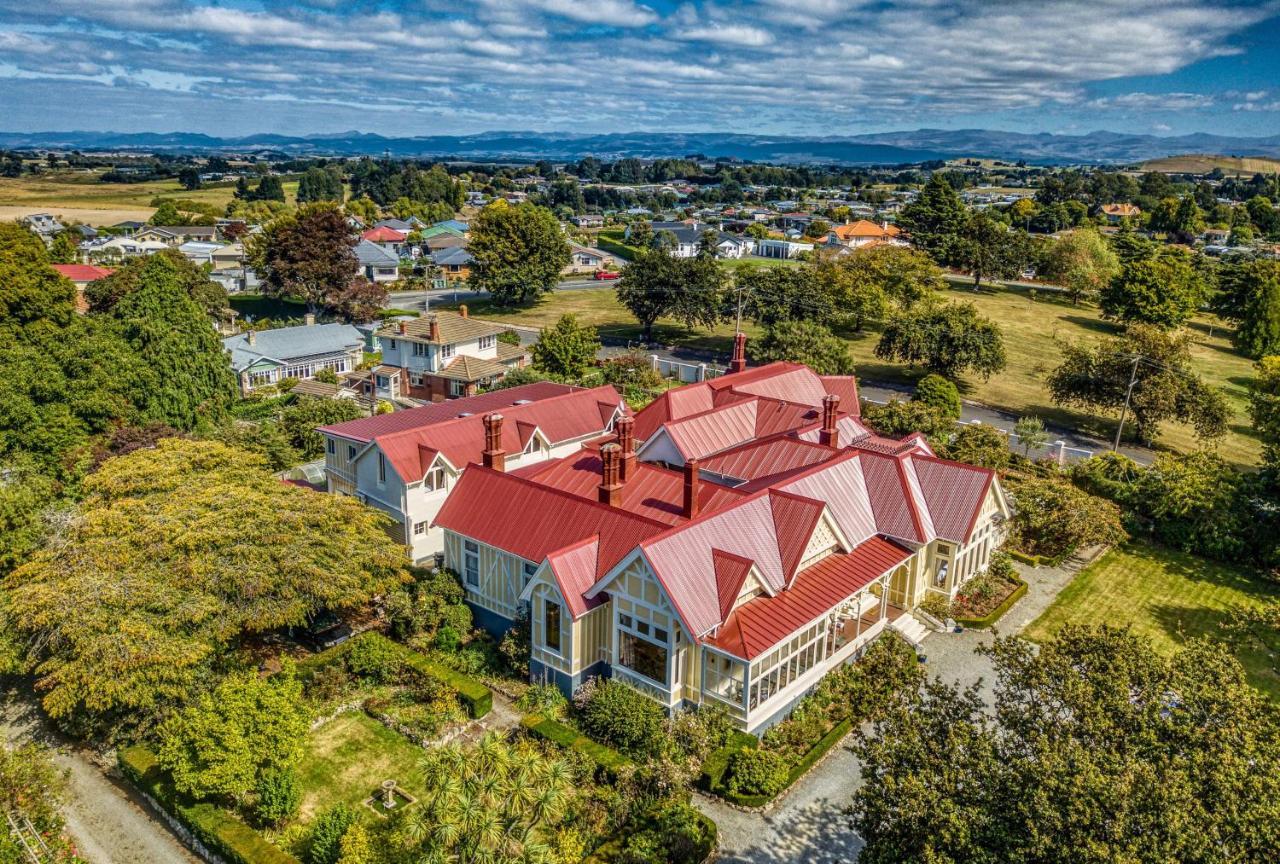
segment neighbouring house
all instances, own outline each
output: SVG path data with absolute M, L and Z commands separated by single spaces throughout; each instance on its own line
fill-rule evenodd
M 354 251 L 357 258 L 357 275 L 361 275 L 373 282 L 380 283 L 396 282 L 399 278 L 399 257 L 378 244 L 362 239 L 355 247 Z
M 141 240 L 136 237 L 122 236 L 100 236 L 92 240 L 82 243 L 78 246 L 81 255 L 91 262 L 102 261 L 115 261 L 127 258 L 149 255 L 172 248 L 169 244 L 155 240 Z
M 1109 224 L 1118 224 L 1127 219 L 1137 218 L 1141 214 L 1141 210 L 1136 205 L 1128 203 L 1112 203 L 1103 205 L 1102 204 L 1101 211 Z
M 938 458 L 920 434 L 897 440 L 877 436 L 860 422 L 856 384 L 852 376 L 820 376 L 803 365 L 781 362 L 747 370 L 740 336 L 730 374 L 669 391 L 633 417 L 618 415 L 610 437 L 593 440 L 571 455 L 515 467 L 495 458 L 469 468 L 453 485 L 433 524 L 443 531 L 443 564 L 458 573 L 478 622 L 498 634 L 527 613 L 531 634 L 531 679 L 553 682 L 568 694 L 593 675 L 610 676 L 654 699 L 665 709 L 705 705 L 720 706 L 745 731 L 759 731 L 781 720 L 831 670 L 858 657 L 870 642 L 891 628 L 917 644 L 927 632 L 912 612 L 931 591 L 950 598 L 985 567 L 1003 538 L 1010 505 L 994 471 Z M 518 425 L 496 411 L 483 417 L 501 441 Z
M 434 229 L 441 229 L 459 234 L 464 236 L 469 233 L 469 223 L 456 219 L 449 219 L 440 221 L 426 227 L 426 232 L 430 232 Z
M 617 268 L 617 259 L 601 250 L 570 243 L 570 262 L 563 272 L 567 274 L 590 273 L 600 270 L 611 270 Z
M 55 215 L 47 213 L 36 213 L 23 217 L 22 221 L 28 228 L 39 236 L 47 245 L 51 244 L 54 237 L 64 229 L 63 225 Z
M 76 289 L 76 310 L 82 313 L 88 311 L 88 304 L 84 297 L 84 289 L 90 283 L 111 275 L 115 272 L 113 269 L 84 264 L 53 264 L 52 267 L 62 276 L 72 282 Z
M 662 245 L 664 236 L 669 245 L 666 249 L 675 258 L 693 258 L 699 253 L 704 233 L 711 231 L 714 236 L 717 257 L 728 258 L 740 258 L 754 250 L 756 243 L 752 238 L 739 237 L 724 232 L 709 224 L 690 219 L 676 222 L 656 221 L 650 223 L 655 245 Z M 624 235 L 629 239 L 631 230 L 630 225 Z
M 578 227 L 586 229 L 591 228 L 602 228 L 604 225 L 604 216 L 597 214 L 584 214 L 572 217 L 571 222 Z
M 184 243 L 193 241 L 210 243 L 217 242 L 217 227 L 212 225 L 162 226 L 147 225 L 133 233 L 134 239 L 141 241 L 152 241 L 161 242 L 170 247 L 178 247 Z
M 408 234 L 386 226 L 380 226 L 364 231 L 361 235 L 362 239 L 380 246 L 387 251 L 398 257 L 402 255 Z
M 180 252 L 191 261 L 199 265 L 209 264 L 212 269 L 214 265 L 213 256 L 225 247 L 221 244 L 216 242 L 194 241 L 187 241 L 177 247 Z
M 321 369 L 330 369 L 340 376 L 354 370 L 362 362 L 364 343 L 362 335 L 351 325 L 338 323 L 316 324 L 313 315 L 307 314 L 305 325 L 259 331 L 252 330 L 222 339 L 224 346 L 230 354 L 230 362 L 239 379 L 242 396 L 260 387 L 275 385 L 286 378 L 309 380 Z
M 506 327 L 469 318 L 466 306 L 461 306 L 458 313 L 445 311 L 425 312 L 416 318 L 399 319 L 376 331 L 382 353 L 381 370 L 396 382 L 387 381 L 386 396 L 433 401 L 474 395 L 480 388 L 490 386 L 503 378 L 510 369 L 522 367 L 527 363 L 527 354 L 522 347 L 501 342 L 498 337 Z
M 425 227 L 425 223 L 415 216 L 407 220 L 394 219 L 394 218 L 381 220 L 373 226 L 374 229 L 387 228 L 406 235 L 410 233 L 418 228 Z
M 329 492 L 352 495 L 389 513 L 400 524 L 400 534 L 414 561 L 423 561 L 443 550 L 444 532 L 431 527 L 448 493 L 471 466 L 516 469 L 577 451 L 583 442 L 608 433 L 616 419 L 627 414 L 625 402 L 611 386 L 586 389 L 550 382 L 537 383 L 318 428 L 325 441 L 325 467 Z M 513 585 L 506 595 L 510 605 L 499 607 L 510 619 L 520 589 Z
M 756 239 L 754 252 L 756 256 L 779 259 L 791 259 L 803 252 L 811 252 L 815 248 L 812 242 L 800 242 L 796 240 L 768 237 Z
M 909 245 L 901 237 L 901 229 L 886 222 L 881 224 L 863 219 L 854 222 L 833 227 L 828 234 L 826 242 L 828 246 L 836 246 L 854 249 L 871 245 Z
M 433 265 L 439 268 L 447 282 L 467 281 L 471 273 L 471 266 L 474 259 L 464 246 L 450 246 L 432 252 L 430 257 Z

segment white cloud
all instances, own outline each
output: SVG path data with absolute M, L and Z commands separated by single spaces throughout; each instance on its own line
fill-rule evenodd
M 752 26 L 736 24 L 711 24 L 684 27 L 673 34 L 676 39 L 684 41 L 699 41 L 746 47 L 761 47 L 771 43 L 775 40 L 769 32 Z
M 1132 92 L 1115 96 L 1096 99 L 1089 103 L 1092 107 L 1126 109 L 1146 111 L 1150 110 L 1185 111 L 1212 107 L 1217 101 L 1212 95 L 1182 92 L 1162 93 Z

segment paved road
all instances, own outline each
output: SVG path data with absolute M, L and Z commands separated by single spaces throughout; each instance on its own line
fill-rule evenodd
M 13 690 L 0 695 L 0 737 L 16 744 L 35 740 L 55 747 L 55 764 L 67 774 L 68 789 L 63 811 L 68 833 L 85 859 L 92 864 L 200 864 L 200 860 L 187 850 L 161 821 L 155 818 L 133 791 L 124 784 L 108 777 L 87 753 L 63 739 L 50 729 L 29 693 Z
M 695 804 L 718 824 L 721 849 L 718 860 L 730 864 L 832 864 L 855 861 L 863 843 L 850 826 L 846 812 L 853 793 L 862 782 L 859 762 L 845 743 L 795 786 L 770 813 L 744 813 L 706 796 L 695 796 Z M 989 644 L 994 635 L 989 631 L 970 630 L 959 634 L 931 633 L 923 644 L 929 674 L 961 687 L 978 684 L 982 695 L 990 704 L 994 674 L 989 659 L 973 653 L 979 646 Z M 1017 565 L 1029 587 L 1027 593 L 1003 618 L 998 629 L 1003 634 L 1018 633 L 1035 619 L 1070 581 L 1082 562 L 1063 568 L 1028 568 Z

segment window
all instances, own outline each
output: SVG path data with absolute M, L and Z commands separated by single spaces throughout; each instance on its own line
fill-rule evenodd
M 417 372 L 410 372 L 409 375 L 410 384 L 413 386 L 421 386 L 423 382 L 423 377 L 421 373 Z
M 354 445 L 348 445 L 347 450 L 347 457 L 349 461 L 354 459 L 356 454 L 356 449 Z
M 378 458 L 378 483 L 383 485 L 386 481 L 386 466 L 385 455 L 379 451 Z
M 553 601 L 544 599 L 543 634 L 543 643 L 549 649 L 558 653 L 561 649 L 561 608 L 559 604 Z
M 326 440 L 326 450 L 328 454 L 332 455 L 336 455 L 336 442 L 331 438 Z
M 425 521 L 415 522 L 413 526 L 413 534 L 416 536 L 422 536 L 426 534 L 429 522 Z
M 522 589 L 528 585 L 537 571 L 539 564 L 532 562 L 524 562 L 522 568 Z
M 436 491 L 444 489 L 446 485 L 446 478 L 444 468 L 437 467 L 427 472 L 424 476 L 423 487 L 425 491 Z
M 938 564 L 936 579 L 936 585 L 940 586 L 945 584 L 948 572 L 948 562 L 943 561 Z
M 393 351 L 397 350 L 397 340 L 393 339 L 389 339 L 389 350 Z
M 491 335 L 479 337 L 479 350 L 489 349 L 494 347 L 496 337 Z
M 479 587 L 479 567 L 478 544 L 473 541 L 464 540 L 464 578 L 467 585 L 473 587 Z
M 454 397 L 459 397 L 465 395 L 466 389 L 464 382 L 456 381 L 450 381 L 450 395 Z
M 440 349 L 441 357 L 446 359 L 454 356 L 455 350 L 455 345 L 451 344 L 443 344 Z
M 412 345 L 412 352 L 413 356 L 427 356 L 427 345 L 419 342 L 414 342 Z
M 621 665 L 640 675 L 653 681 L 665 685 L 667 677 L 667 649 L 626 631 L 619 631 L 620 660 Z

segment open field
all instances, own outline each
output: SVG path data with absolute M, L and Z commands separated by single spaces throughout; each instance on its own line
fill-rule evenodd
M 0 178 L 0 219 L 12 219 L 38 212 L 50 212 L 69 220 L 76 220 L 95 226 L 111 225 L 126 220 L 147 220 L 154 211 L 151 201 L 158 196 L 197 201 L 222 209 L 232 200 L 234 188 L 229 185 L 190 191 L 183 189 L 176 180 L 152 181 L 137 183 L 101 183 L 97 173 L 67 171 L 45 175 L 29 175 L 18 178 Z M 284 185 L 286 197 L 290 204 L 296 203 L 297 181 L 286 181 Z
M 1235 157 L 1207 154 L 1189 154 L 1152 160 L 1142 163 L 1141 168 L 1146 171 L 1198 174 L 1209 173 L 1215 168 L 1220 168 L 1227 175 L 1236 174 L 1250 176 L 1257 173 L 1272 173 L 1280 171 L 1280 159 L 1264 157 Z
M 1009 367 L 986 382 L 971 376 L 960 381 L 964 397 L 1019 415 L 1034 414 L 1047 421 L 1079 429 L 1106 438 L 1114 435 L 1116 417 L 1100 417 L 1053 405 L 1043 383 L 1049 372 L 1061 362 L 1063 342 L 1082 341 L 1095 342 L 1119 331 L 1113 324 L 1101 320 L 1096 308 L 1074 305 L 1045 291 L 1034 298 L 1022 290 L 973 292 L 965 287 L 946 291 L 948 299 L 974 302 L 981 312 L 999 323 L 1004 333 Z M 1262 446 L 1251 428 L 1247 407 L 1247 383 L 1252 374 L 1252 362 L 1231 350 L 1230 330 L 1208 317 L 1192 322 L 1192 355 L 1197 370 L 1226 394 L 1233 413 L 1230 432 L 1217 446 L 1226 459 L 1242 466 L 1256 466 Z M 486 303 L 470 302 L 472 314 L 499 321 L 539 327 L 549 325 L 569 311 L 609 336 L 622 340 L 639 339 L 640 328 L 614 297 L 611 287 L 555 292 L 528 308 L 502 309 Z M 924 371 L 877 359 L 873 353 L 880 333 L 874 325 L 861 333 L 846 332 L 859 376 L 878 382 L 913 383 Z M 732 322 L 712 329 L 688 331 L 674 322 L 659 321 L 654 338 L 665 345 L 713 352 L 721 362 L 726 362 L 731 348 Z M 1195 449 L 1199 444 L 1189 426 L 1167 423 L 1160 443 L 1180 451 Z M 758 327 L 746 326 L 748 336 L 759 337 Z
M 306 823 L 321 811 L 341 802 L 362 812 L 362 803 L 384 780 L 393 779 L 411 795 L 420 795 L 425 780 L 418 763 L 423 754 L 422 749 L 361 711 L 343 714 L 317 728 L 309 736 L 305 755 L 299 766 L 299 776 L 303 797 L 299 820 Z
M 1048 609 L 1025 630 L 1023 635 L 1037 642 L 1049 638 L 1064 624 L 1109 624 L 1131 627 L 1135 634 L 1149 639 L 1157 651 L 1168 654 L 1194 637 L 1224 638 L 1222 627 L 1234 605 L 1257 606 L 1269 599 L 1280 598 L 1280 587 L 1243 571 L 1139 541 L 1112 550 L 1079 573 Z M 1269 652 L 1258 646 L 1239 644 L 1235 653 L 1244 666 L 1252 684 L 1280 702 L 1280 672 L 1274 655 L 1280 644 L 1273 644 Z

